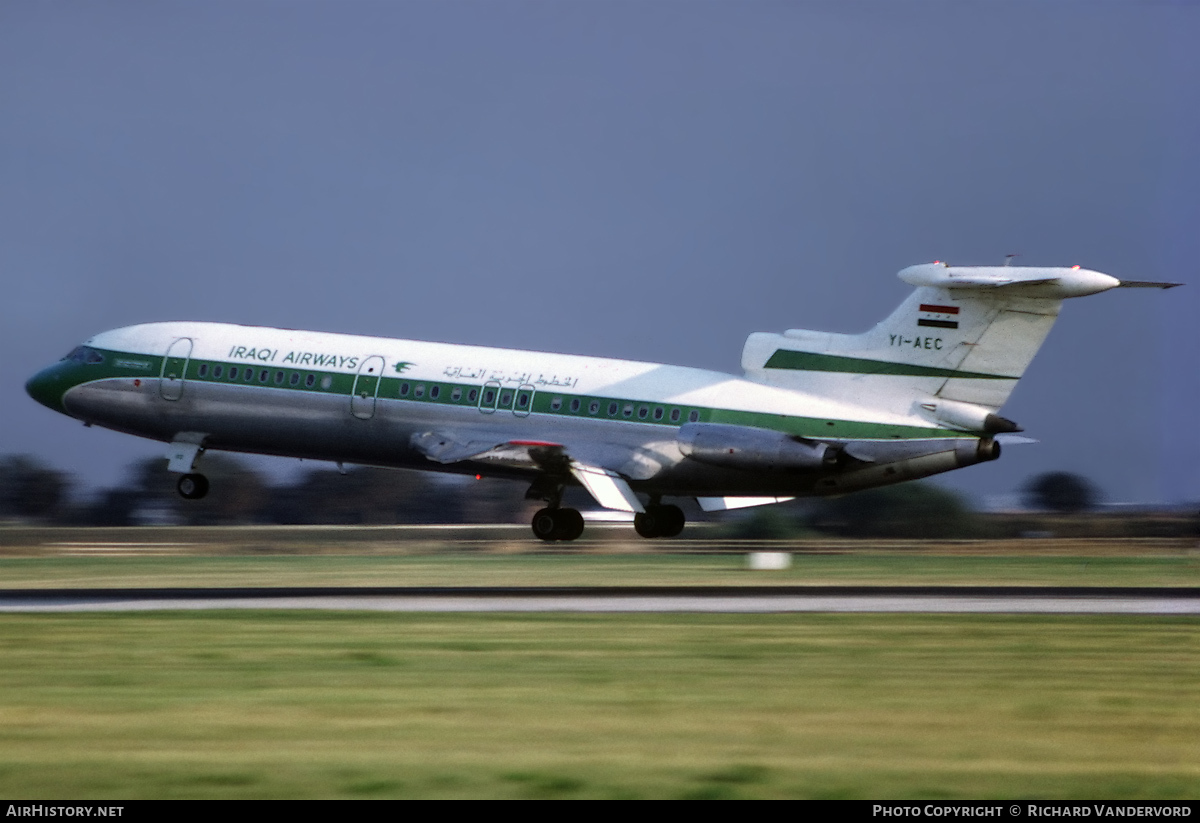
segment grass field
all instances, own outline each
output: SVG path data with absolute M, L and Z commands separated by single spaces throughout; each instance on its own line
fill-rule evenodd
M 1200 642 L 1195 619 L 882 615 L 467 615 L 294 613 L 11 615 L 0 617 L 0 793 L 11 798 L 504 797 L 1184 798 L 1200 796 Z
M 1200 621 L 1193 617 L 914 615 L 637 615 L 320 613 L 300 612 L 0 614 L 0 794 L 11 798 L 762 797 L 927 798 L 1193 798 L 1200 795 Z M 0 587 L 735 585 L 797 584 L 1199 586 L 1200 556 L 1187 542 L 1102 542 L 798 545 L 792 569 L 751 573 L 741 553 L 650 554 L 610 539 L 573 552 L 515 551 L 531 542 L 404 540 L 377 530 L 298 532 L 139 530 L 96 532 L 28 530 L 18 539 L 0 532 Z
M 765 572 L 749 570 L 742 555 L 539 556 L 477 555 L 374 557 L 333 556 L 261 557 L 57 557 L 0 559 L 0 588 L 48 587 L 297 586 L 506 586 L 885 585 L 1180 586 L 1200 586 L 1200 557 L 962 557 L 902 554 L 796 555 L 790 569 Z
M 43 545 L 0 551 L 0 588 L 51 587 L 289 586 L 557 586 L 919 585 L 1200 586 L 1200 552 L 1190 546 L 1073 540 L 1036 553 L 1019 542 L 1000 551 L 992 543 L 936 543 L 920 548 L 882 544 L 836 544 L 834 549 L 815 550 L 810 544 L 799 544 L 790 569 L 765 572 L 748 570 L 745 553 L 702 551 L 667 553 L 623 550 L 547 552 L 526 540 L 526 552 L 498 551 L 462 550 L 462 543 L 422 543 L 420 552 L 401 542 L 389 553 L 376 540 L 343 538 L 312 546 L 206 543 L 119 542 L 53 541 L 56 551 L 46 551 Z M 771 550 L 794 550 L 794 544 L 768 545 Z

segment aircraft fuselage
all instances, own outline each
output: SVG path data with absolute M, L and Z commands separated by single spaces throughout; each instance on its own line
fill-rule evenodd
M 84 354 L 62 360 L 29 380 L 28 392 L 41 403 L 87 423 L 170 443 L 182 432 L 202 435 L 204 448 L 393 467 L 521 477 L 544 469 L 517 459 L 436 464 L 413 445 L 413 437 L 435 430 L 465 431 L 504 442 L 590 443 L 590 450 L 617 452 L 635 491 L 656 495 L 803 495 L 845 491 L 843 482 L 822 489 L 818 482 L 830 472 L 729 468 L 686 459 L 676 442 L 680 427 L 690 423 L 731 424 L 827 441 L 965 438 L 963 433 L 897 415 L 885 420 L 869 410 L 717 372 L 645 362 L 223 324 L 178 322 L 138 325 L 99 334 L 84 343 Z M 953 449 L 942 453 L 943 471 L 959 465 Z

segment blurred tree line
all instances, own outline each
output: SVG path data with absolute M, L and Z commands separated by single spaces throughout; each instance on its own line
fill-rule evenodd
M 1086 478 L 1066 472 L 1049 472 L 1030 478 L 1017 493 L 1021 506 L 1011 511 L 981 512 L 974 510 L 963 496 L 931 483 L 913 482 L 863 491 L 835 498 L 798 500 L 791 503 L 760 508 L 748 517 L 725 526 L 728 536 L 770 539 L 828 536 L 850 538 L 915 539 L 996 539 L 1058 537 L 1097 538 L 1134 537 L 1193 537 L 1200 534 L 1200 515 L 1195 511 L 1149 511 L 1133 507 L 1102 508 L 1101 492 Z
M 202 500 L 182 500 L 176 492 L 177 475 L 168 472 L 166 459 L 154 458 L 132 463 L 122 483 L 84 500 L 73 494 L 71 478 L 26 455 L 0 456 L 0 520 L 69 525 L 223 525 L 246 524 L 353 525 L 527 522 L 541 504 L 523 499 L 527 484 L 517 481 L 469 478 L 426 472 L 354 467 L 343 473 L 327 467 L 309 470 L 290 483 L 275 485 L 234 457 L 210 452 L 204 459 L 204 471 L 211 483 L 209 494 Z M 910 482 L 832 498 L 799 500 L 718 517 L 722 533 L 731 537 L 775 539 L 825 535 L 848 538 L 951 539 L 1035 536 L 1188 536 L 1200 533 L 1194 513 L 1154 513 L 1113 510 L 1096 513 L 1101 497 L 1093 484 L 1078 475 L 1056 472 L 1034 476 L 1020 491 L 1022 510 L 1004 513 L 976 512 L 962 496 L 937 485 Z M 584 491 L 570 488 L 566 503 L 585 509 L 594 507 Z M 706 519 L 698 508 L 685 502 L 689 522 Z
M 176 492 L 177 475 L 168 472 L 166 459 L 152 458 L 131 464 L 123 483 L 84 500 L 73 498 L 71 478 L 26 455 L 0 457 L 0 519 L 72 525 L 221 525 L 244 524 L 355 525 L 526 522 L 538 506 L 523 499 L 527 483 L 492 479 L 477 480 L 426 472 L 354 467 L 343 472 L 324 468 L 309 470 L 291 484 L 275 485 L 234 457 L 211 453 L 204 457 L 203 470 L 211 483 L 208 495 L 200 500 L 182 500 Z

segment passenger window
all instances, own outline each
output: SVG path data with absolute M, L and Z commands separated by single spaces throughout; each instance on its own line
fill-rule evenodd
M 474 389 L 471 389 L 468 394 L 468 402 L 474 403 L 478 396 L 478 390 Z
M 315 375 L 311 373 L 308 373 L 305 379 L 305 383 L 306 387 L 310 388 L 314 385 L 315 381 Z
M 202 378 L 206 377 L 208 372 L 208 364 L 200 364 L 198 371 L 198 376 Z
M 216 365 L 213 370 L 214 379 L 220 379 L 223 375 L 224 369 L 222 365 Z
M 610 417 L 615 416 L 617 413 L 619 408 L 618 403 L 614 402 L 610 402 L 608 407 L 607 412 Z
M 269 370 L 263 368 L 259 375 L 259 382 L 264 383 L 264 384 L 268 382 L 269 374 Z
M 400 397 L 405 397 L 409 394 L 410 388 L 410 384 L 406 382 L 401 382 L 399 392 Z
M 599 401 L 593 400 L 589 406 L 589 414 L 594 415 L 598 413 L 600 406 Z
M 457 402 L 461 400 L 462 396 L 462 391 L 461 387 L 455 387 L 452 391 L 451 397 L 452 401 Z
M 484 394 L 484 399 L 483 401 L 484 405 L 490 406 L 493 402 L 495 397 L 495 392 L 491 389 L 487 389 Z
M 563 397 L 554 397 L 551 402 L 550 407 L 552 411 L 557 411 L 561 409 L 563 404 Z
M 321 388 L 328 390 L 332 385 L 332 375 L 324 375 L 321 380 Z
M 670 415 L 671 422 L 679 422 L 681 415 L 680 409 L 676 408 L 673 408 Z
M 290 385 L 294 386 L 298 385 L 300 378 L 300 373 L 291 373 L 289 381 Z
M 632 404 L 625 404 L 623 411 L 623 417 L 629 418 L 632 416 L 634 408 Z
M 662 420 L 664 415 L 664 409 L 661 407 L 656 407 L 654 411 L 654 420 L 658 421 Z
M 435 385 L 430 388 L 430 398 L 435 400 L 439 397 L 440 393 L 440 386 Z
M 573 398 L 570 403 L 570 408 L 571 412 L 575 413 L 579 411 L 581 406 L 581 401 L 577 398 Z
M 503 391 L 500 397 L 500 401 L 499 405 L 504 408 L 507 408 L 511 406 L 513 396 L 511 391 Z
M 239 368 L 235 366 L 230 368 L 229 377 L 230 380 L 236 380 L 239 375 Z
M 638 416 L 640 419 L 644 419 L 648 418 L 649 410 L 647 406 L 641 406 L 638 411 Z
M 523 409 L 527 407 L 529 400 L 529 395 L 525 392 L 519 392 L 518 395 L 517 404 L 519 408 Z
M 284 371 L 277 371 L 275 374 L 274 381 L 276 385 L 282 385 L 284 381 Z
M 414 396 L 417 398 L 423 398 L 425 391 L 425 384 L 417 384 L 414 389 Z
M 692 410 L 689 414 L 689 422 L 696 422 L 699 420 L 700 414 L 698 410 Z

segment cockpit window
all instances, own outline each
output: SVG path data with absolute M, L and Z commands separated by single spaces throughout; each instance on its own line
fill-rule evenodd
M 104 356 L 96 349 L 86 346 L 77 346 L 62 359 L 76 362 L 90 364 L 96 364 L 104 362 Z

